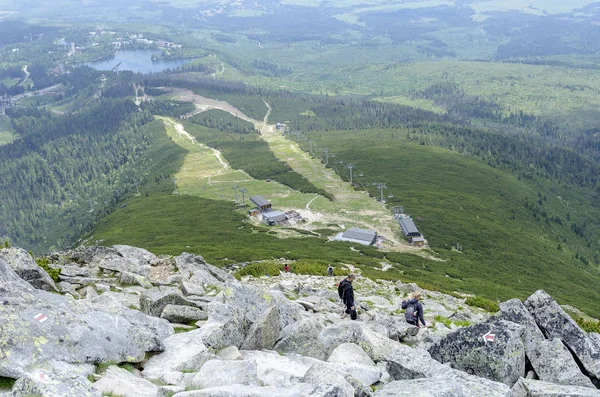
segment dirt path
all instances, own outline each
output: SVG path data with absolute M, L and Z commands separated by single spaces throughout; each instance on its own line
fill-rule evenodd
M 28 71 L 28 65 L 25 65 L 22 70 L 25 74 L 25 76 L 22 82 L 19 83 L 18 86 L 22 86 L 26 83 L 30 76 L 30 73 Z

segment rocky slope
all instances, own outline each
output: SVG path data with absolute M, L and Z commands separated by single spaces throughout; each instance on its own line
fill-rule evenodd
M 16 248 L 0 249 L 0 377 L 16 379 L 11 390 L 0 390 L 0 396 L 82 397 L 86 396 L 139 397 L 346 396 L 513 396 L 600 396 L 600 335 L 583 332 L 554 300 L 541 290 L 522 302 L 515 299 L 500 304 L 500 312 L 492 314 L 467 306 L 461 298 L 423 290 L 427 328 L 418 329 L 405 323 L 399 303 L 419 286 L 360 278 L 354 284 L 361 311 L 358 322 L 340 318 L 341 308 L 335 285 L 339 278 L 283 274 L 273 277 L 235 279 L 230 273 L 207 264 L 200 256 L 184 254 L 174 258 L 159 258 L 144 249 L 117 245 L 111 248 L 91 247 L 49 256 L 49 266 L 61 271 L 57 283 L 22 250 Z

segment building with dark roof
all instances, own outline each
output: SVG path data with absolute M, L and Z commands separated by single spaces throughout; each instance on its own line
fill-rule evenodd
M 250 197 L 250 201 L 256 205 L 259 210 L 263 211 L 267 210 L 272 207 L 271 203 L 268 201 L 263 197 L 259 195 L 255 195 L 255 196 Z
M 287 220 L 287 217 L 285 213 L 281 211 L 269 211 L 271 212 L 266 212 L 262 214 L 263 218 L 263 222 L 270 226 L 272 226 L 279 222 Z
M 359 228 L 350 228 L 335 239 L 339 241 L 343 241 L 352 242 L 364 245 L 370 245 L 374 244 L 377 238 L 377 232 L 372 230 L 368 230 Z
M 403 218 L 399 220 L 400 225 L 404 234 L 407 238 L 418 237 L 422 237 L 421 233 L 419 232 L 412 219 L 407 217 L 408 218 Z

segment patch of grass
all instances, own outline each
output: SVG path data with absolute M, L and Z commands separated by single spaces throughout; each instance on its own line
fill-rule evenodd
M 448 329 L 453 322 L 456 326 L 462 327 L 466 327 L 470 325 L 470 322 L 468 321 L 453 320 L 442 316 L 437 314 L 434 318 L 435 322 L 438 322 L 444 324 Z
M 495 313 L 499 310 L 498 303 L 485 298 L 480 297 L 476 296 L 474 297 L 469 297 L 464 301 L 467 305 L 481 308 L 491 313 Z
M 254 277 L 260 277 L 268 274 L 272 276 L 277 276 L 279 273 L 284 271 L 284 264 L 271 261 L 265 261 L 263 262 L 253 263 L 246 266 L 236 272 L 235 276 L 239 278 L 250 275 Z M 299 260 L 289 264 L 291 272 L 296 274 L 326 276 L 327 274 L 327 270 L 328 262 L 316 260 Z
M 8 390 L 12 389 L 13 386 L 16 381 L 15 379 L 4 377 L 0 377 L 0 390 Z

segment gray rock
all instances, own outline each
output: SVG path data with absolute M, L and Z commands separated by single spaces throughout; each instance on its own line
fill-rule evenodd
M 40 370 L 33 370 L 35 371 L 25 373 L 21 378 L 17 380 L 12 389 L 12 396 L 17 397 L 93 397 L 100 397 L 102 396 L 98 390 L 94 388 L 91 382 L 84 377 L 76 374 L 71 374 L 51 372 Z
M 208 319 L 208 314 L 200 309 L 196 307 L 187 306 L 173 305 L 169 304 L 164 307 L 161 314 L 161 318 L 165 319 L 173 323 L 186 323 L 204 320 Z
M 66 265 L 61 267 L 60 270 L 60 274 L 64 276 L 75 277 L 91 277 L 92 275 L 90 269 L 86 267 L 81 267 L 75 264 L 71 264 L 73 265 Z
M 78 298 L 80 295 L 77 291 L 73 285 L 67 282 L 62 281 L 57 284 L 57 286 L 60 292 L 64 294 L 68 293 Z
M 218 357 L 222 360 L 240 360 L 244 359 L 238 348 L 234 346 L 230 346 L 221 350 L 217 353 L 217 357 Z
M 202 343 L 201 329 L 173 335 L 163 341 L 165 348 L 162 353 L 153 356 L 144 364 L 143 376 L 148 379 L 160 381 L 169 384 L 181 384 L 183 377 L 183 371 L 198 371 L 204 363 L 217 357 Z
M 384 314 L 377 314 L 374 319 L 374 322 L 382 334 L 384 329 L 388 338 L 401 342 L 405 340 L 409 336 L 415 336 L 419 330 L 417 327 L 407 323 L 403 317 L 383 315 Z
M 431 356 L 442 363 L 450 363 L 453 367 L 475 375 L 512 386 L 519 378 L 525 375 L 525 354 L 523 340 L 524 327 L 514 323 L 501 320 L 492 324 L 484 323 L 469 326 L 449 334 L 429 349 Z M 483 337 L 487 334 L 496 336 L 493 341 L 485 342 Z
M 371 389 L 356 379 L 350 376 L 346 376 L 348 377 L 345 377 L 346 381 L 354 388 L 354 397 L 372 397 L 373 395 Z
M 223 270 L 211 265 L 207 264 L 202 256 L 197 256 L 187 253 L 182 253 L 181 255 L 175 258 L 176 265 L 183 277 L 189 280 L 192 284 L 196 284 L 204 287 L 210 285 L 221 285 L 227 282 L 231 282 L 235 281 L 235 278 Z
M 115 254 L 118 252 L 114 249 L 109 247 L 97 246 L 91 246 L 87 247 L 80 247 L 76 249 L 70 253 L 70 260 L 80 264 L 90 264 L 95 262 L 99 262 L 101 259 L 110 254 Z
M 589 332 L 588 335 L 589 338 L 596 347 L 599 351 L 600 349 L 600 334 L 592 332 Z
M 266 309 L 262 316 L 253 323 L 248 331 L 247 336 L 241 348 L 245 350 L 251 350 L 272 349 L 278 339 L 281 332 L 287 325 L 295 322 L 301 320 L 301 315 L 296 307 L 291 307 L 282 303 L 276 305 Z
M 375 397 L 412 397 L 416 396 L 439 397 L 464 397 L 463 389 L 460 384 L 439 379 L 416 379 L 405 381 L 394 381 L 377 390 L 374 394 Z
M 160 286 L 162 287 L 155 287 L 144 291 L 140 297 L 140 309 L 145 313 L 153 316 L 160 317 L 164 308 L 168 305 L 189 306 L 198 307 L 198 304 L 185 298 L 176 290 L 170 287 Z
M 568 385 L 588 387 L 594 388 L 594 386 L 589 378 L 584 375 L 579 368 L 573 357 L 568 350 L 559 339 L 554 339 L 540 341 L 530 354 L 527 355 L 536 373 L 541 381 L 549 382 L 564 385 Z
M 0 292 L 3 302 L 0 312 L 0 357 L 0 376 L 19 378 L 24 375 L 28 367 L 40 365 L 49 360 L 63 361 L 69 363 L 132 362 L 143 360 L 146 352 L 161 351 L 164 347 L 161 341 L 174 332 L 166 320 L 149 317 L 139 312 L 123 307 L 120 303 L 111 301 L 69 300 L 59 295 L 35 289 L 30 285 L 19 278 L 5 262 L 0 259 Z
M 245 350 L 253 350 L 272 349 L 276 342 L 282 329 L 279 319 L 279 311 L 277 307 L 269 307 L 266 311 L 263 316 L 256 321 L 254 323 L 250 328 L 247 336 L 241 348 Z
M 513 299 L 499 304 L 500 311 L 488 321 L 493 322 L 501 320 L 509 321 L 520 325 L 524 327 L 524 345 L 526 353 L 529 357 L 530 354 L 537 345 L 545 339 L 543 334 L 537 325 L 534 318 L 524 305 L 517 299 Z
M 130 372 L 122 368 L 115 366 L 110 366 L 101 379 L 94 383 L 94 386 L 104 394 L 108 394 L 117 395 L 121 397 L 159 397 L 159 387 L 149 381 L 134 375 Z
M 546 337 L 549 339 L 554 338 L 559 338 L 578 359 L 589 374 L 597 379 L 600 378 L 600 351 L 582 329 L 571 318 L 548 294 L 540 289 L 525 301 L 525 305 Z
M 252 361 L 256 363 L 257 367 L 258 377 L 263 384 L 268 386 L 289 387 L 298 383 L 312 365 L 319 360 L 294 354 L 282 355 L 274 351 L 262 350 L 264 351 L 240 351 L 246 361 Z
M 15 272 L 18 276 L 29 283 L 34 287 L 38 289 L 42 289 L 48 291 L 55 291 L 56 287 L 52 279 L 45 270 L 38 266 L 34 260 L 28 252 L 20 248 L 11 247 L 0 249 L 0 260 L 4 260 Z
M 369 365 L 374 366 L 375 364 L 372 360 L 359 345 L 352 343 L 343 343 L 334 349 L 327 361 L 331 363 L 357 363 L 365 365 Z
M 149 273 L 150 269 L 150 264 L 146 262 L 142 262 L 138 260 L 131 261 L 125 258 L 118 254 L 109 254 L 100 261 L 98 265 L 99 268 L 102 269 L 121 273 L 126 272 L 141 275 L 147 277 Z
M 323 327 L 316 319 L 304 319 L 284 328 L 281 333 L 278 342 L 274 345 L 274 350 L 284 353 L 295 353 L 319 359 L 320 360 L 326 360 L 330 353 L 324 344 L 320 336 Z
M 388 358 L 386 369 L 391 378 L 395 380 L 405 380 L 434 377 L 451 371 L 450 367 L 434 360 L 428 352 L 424 350 L 401 346 Z
M 189 391 L 175 394 L 173 397 L 325 397 L 325 394 L 313 394 L 316 388 L 314 386 L 301 384 L 286 388 L 269 386 L 265 387 L 261 387 L 235 384 L 226 386 L 210 388 L 202 390 Z M 327 397 L 332 397 L 336 394 L 331 394 Z
M 350 383 L 348 383 L 343 375 L 331 367 L 323 363 L 315 363 L 307 372 L 303 378 L 303 382 L 317 386 L 330 385 L 336 386 L 339 390 L 339 394 L 335 394 L 336 397 L 354 397 L 354 389 Z
M 124 245 L 116 245 L 112 247 L 125 259 L 130 262 L 138 265 L 144 267 L 147 265 L 151 265 L 159 259 L 154 254 L 145 249 L 141 248 Z
M 201 331 L 202 340 L 206 346 L 211 348 L 217 351 L 229 346 L 233 346 L 240 347 L 245 340 L 249 325 L 246 319 L 244 311 L 237 307 L 228 305 L 216 301 L 209 304 L 209 319 L 207 323 L 202 326 Z
M 205 290 L 202 286 L 188 282 L 184 281 L 182 283 L 182 291 L 185 296 L 190 296 L 188 295 L 197 296 L 202 296 L 206 294 Z
M 225 386 L 233 384 L 238 384 L 260 386 L 260 382 L 257 375 L 257 368 L 256 363 L 248 361 L 238 360 L 210 360 L 203 365 L 188 385 L 188 387 L 204 389 L 214 387 Z
M 103 293 L 107 292 L 111 290 L 111 288 L 109 285 L 101 283 L 97 283 L 95 286 L 96 291 L 99 293 Z
M 120 281 L 122 284 L 133 285 L 139 285 L 144 288 L 152 288 L 153 284 L 144 276 L 127 271 L 122 271 L 120 277 Z
M 511 391 L 510 397 L 600 397 L 600 390 L 585 387 L 560 385 L 541 381 L 521 378 L 514 386 Z
M 394 381 L 384 386 L 375 392 L 373 396 L 380 397 L 400 397 L 404 396 L 409 397 L 417 396 L 438 397 L 507 397 L 510 391 L 509 387 L 504 384 L 469 375 L 461 371 L 453 370 L 448 370 L 450 371 L 439 374 L 432 378 L 421 378 L 409 380 L 400 380 Z

